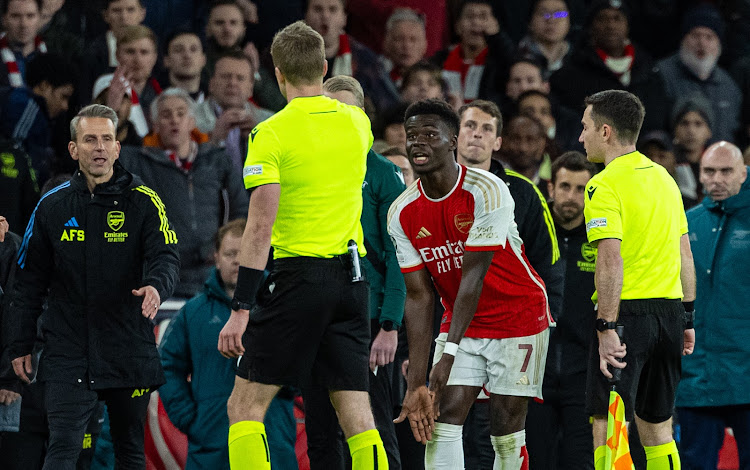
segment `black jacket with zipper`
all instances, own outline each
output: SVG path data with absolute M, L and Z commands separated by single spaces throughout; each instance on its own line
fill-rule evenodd
M 90 193 L 83 174 L 78 170 L 71 180 L 46 193 L 35 210 L 19 251 L 17 275 L 9 310 L 4 317 L 4 333 L 10 338 L 9 349 L 11 359 L 31 353 L 36 335 L 37 318 L 42 314 L 42 303 L 47 297 L 48 307 L 44 314 L 43 331 L 45 346 L 40 362 L 38 376 L 41 381 L 87 382 L 91 389 L 130 387 L 157 387 L 165 382 L 156 346 L 152 322 L 141 314 L 143 297 L 137 297 L 130 291 L 148 285 L 157 289 L 162 301 L 171 295 L 177 279 L 179 264 L 176 235 L 170 227 L 164 206 L 157 194 L 115 161 L 114 174 L 110 181 L 98 185 Z
M 585 223 L 571 230 L 567 230 L 556 224 L 557 233 L 561 256 L 559 264 L 565 269 L 562 310 L 557 320 L 557 327 L 551 331 L 548 349 L 546 376 L 560 376 L 586 372 L 590 342 L 594 331 L 594 320 L 596 316 L 591 298 L 594 291 L 594 275 L 597 251 L 587 240 Z
M 519 174 L 505 169 L 499 161 L 492 159 L 489 171 L 504 181 L 508 187 L 515 204 L 514 215 L 519 234 L 523 241 L 525 254 L 534 269 L 544 281 L 551 313 L 553 318 L 557 318 L 562 307 L 563 269 L 559 261 L 560 253 L 557 244 L 557 238 L 553 219 L 544 197 L 535 185 L 531 181 Z

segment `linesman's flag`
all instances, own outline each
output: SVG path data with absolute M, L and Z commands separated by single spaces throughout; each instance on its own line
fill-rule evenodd
M 622 399 L 618 393 L 614 391 L 610 391 L 607 424 L 607 438 L 605 452 L 605 470 L 635 470 L 635 468 L 630 454 L 625 417 L 624 405 Z

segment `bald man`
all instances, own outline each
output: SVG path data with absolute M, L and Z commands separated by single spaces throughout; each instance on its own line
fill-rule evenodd
M 682 357 L 682 378 L 677 391 L 676 403 L 682 431 L 681 456 L 683 468 L 696 469 L 716 469 L 726 426 L 733 429 L 739 452 L 740 468 L 750 467 L 750 362 L 746 360 L 750 353 L 750 344 L 746 339 L 750 333 L 750 265 L 747 261 L 750 257 L 750 194 L 746 168 L 741 151 L 733 144 L 722 141 L 711 146 L 704 152 L 700 164 L 700 179 L 707 196 L 701 204 L 688 211 L 689 238 L 695 262 L 697 290 L 695 305 L 695 324 L 696 340 L 694 354 Z

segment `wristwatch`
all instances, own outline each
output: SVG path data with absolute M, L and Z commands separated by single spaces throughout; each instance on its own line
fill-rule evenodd
M 388 320 L 387 320 L 382 323 L 381 322 L 381 327 L 384 331 L 388 332 L 393 331 L 397 329 L 392 321 Z
M 233 298 L 231 304 L 231 309 L 234 311 L 244 310 L 248 310 L 252 309 L 253 305 L 253 304 L 245 302 L 243 302 L 235 298 Z
M 616 329 L 617 325 L 617 321 L 611 322 L 607 322 L 605 319 L 601 318 L 597 318 L 595 322 L 595 327 L 598 332 L 603 332 L 606 330 L 612 330 Z

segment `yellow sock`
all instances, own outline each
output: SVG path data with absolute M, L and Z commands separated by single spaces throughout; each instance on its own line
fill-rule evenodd
M 647 463 L 647 470 L 681 470 L 681 464 L 676 444 L 674 440 L 673 440 L 668 443 L 657 446 L 644 446 Z
M 594 466 L 595 470 L 605 470 L 605 461 L 606 445 L 603 445 L 596 448 L 594 454 Z
M 230 426 L 228 439 L 230 468 L 233 470 L 271 470 L 270 456 L 264 424 L 256 421 L 242 421 Z
M 347 440 L 352 458 L 352 470 L 388 470 L 388 459 L 381 439 L 379 433 L 376 429 L 372 429 L 353 436 Z

